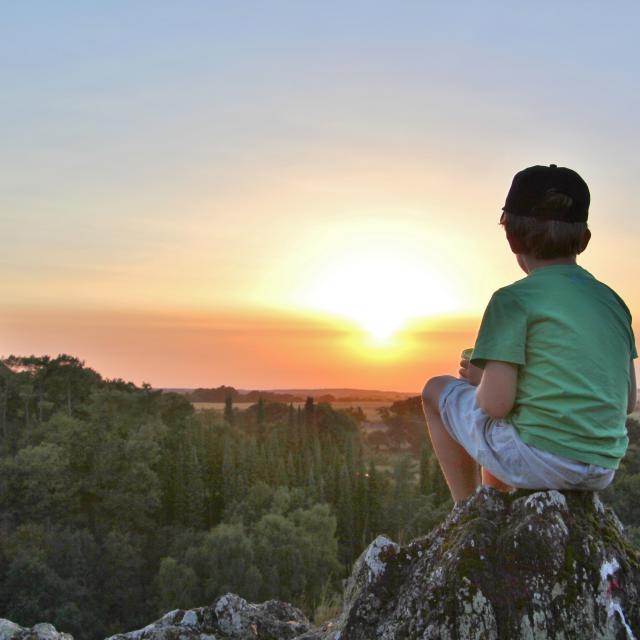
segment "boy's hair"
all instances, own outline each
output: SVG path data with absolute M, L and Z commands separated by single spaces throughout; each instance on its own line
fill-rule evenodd
M 579 253 L 584 235 L 588 228 L 587 222 L 567 222 L 556 219 L 562 218 L 564 213 L 572 207 L 573 201 L 571 197 L 550 189 L 536 208 L 536 213 L 541 213 L 548 219 L 511 214 L 505 209 L 500 219 L 500 223 L 505 229 L 507 235 L 518 242 L 522 252 L 533 256 L 538 259 L 551 259 L 568 257 Z

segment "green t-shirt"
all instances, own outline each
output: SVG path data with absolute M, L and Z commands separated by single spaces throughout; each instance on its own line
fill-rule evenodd
M 482 368 L 489 359 L 519 365 L 516 399 L 513 409 L 506 419 L 513 423 L 520 437 L 525 443 L 567 458 L 616 469 L 627 448 L 628 440 L 625 424 L 630 383 L 629 364 L 637 356 L 629 309 L 618 295 L 580 266 L 563 264 L 539 267 L 522 279 L 495 292 L 486 308 L 470 362 Z

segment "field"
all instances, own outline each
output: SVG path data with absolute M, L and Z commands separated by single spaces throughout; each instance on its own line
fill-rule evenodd
M 330 404 L 335 409 L 341 409 L 361 407 L 368 421 L 377 423 L 380 419 L 377 409 L 384 406 L 390 406 L 391 402 L 387 401 L 365 400 L 363 401 L 349 402 L 335 401 Z M 214 410 L 222 412 L 224 409 L 224 402 L 195 402 L 193 405 L 197 411 Z M 250 402 L 236 402 L 233 406 L 241 410 L 245 410 L 254 403 Z M 296 408 L 299 406 L 304 407 L 304 402 L 293 403 Z

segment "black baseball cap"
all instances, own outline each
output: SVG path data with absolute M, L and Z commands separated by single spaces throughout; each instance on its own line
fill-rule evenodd
M 571 169 L 552 164 L 548 166 L 538 165 L 526 168 L 515 175 L 502 210 L 512 215 L 533 217 L 542 220 L 558 220 L 566 222 L 587 222 L 590 200 L 590 193 L 586 183 L 579 174 Z M 544 199 L 549 193 L 557 193 L 569 196 L 572 201 L 571 206 L 560 213 L 556 210 L 549 210 L 541 206 Z

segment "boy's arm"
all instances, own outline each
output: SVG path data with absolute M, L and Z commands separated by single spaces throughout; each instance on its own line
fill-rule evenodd
M 497 419 L 506 417 L 512 409 L 515 403 L 518 372 L 518 366 L 507 362 L 490 360 L 486 362 L 476 394 L 477 401 L 480 408 L 492 418 Z
M 635 409 L 637 402 L 637 385 L 635 373 L 635 369 L 633 359 L 630 362 L 630 380 L 628 401 L 627 414 L 632 413 Z

